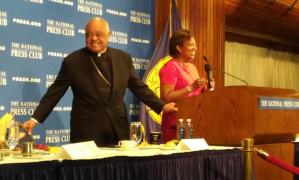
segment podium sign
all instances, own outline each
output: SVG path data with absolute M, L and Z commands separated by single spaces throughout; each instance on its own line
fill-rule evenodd
M 294 109 L 299 110 L 299 99 L 291 98 L 282 98 L 264 97 L 260 97 L 259 100 L 259 109 Z

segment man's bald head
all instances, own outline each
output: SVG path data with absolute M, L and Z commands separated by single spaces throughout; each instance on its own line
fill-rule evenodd
M 94 17 L 90 19 L 86 25 L 85 30 L 86 43 L 86 47 L 93 52 L 98 53 L 103 52 L 107 48 L 110 35 L 110 31 L 108 22 L 104 19 L 100 17 Z

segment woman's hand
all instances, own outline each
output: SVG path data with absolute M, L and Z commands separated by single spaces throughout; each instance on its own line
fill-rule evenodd
M 205 84 L 206 82 L 204 78 L 199 78 L 201 79 L 197 79 L 190 85 L 192 86 L 190 86 L 192 91 L 200 87 L 200 86 Z
M 209 90 L 212 91 L 215 89 L 215 82 L 214 78 L 212 78 L 210 83 L 211 87 Z

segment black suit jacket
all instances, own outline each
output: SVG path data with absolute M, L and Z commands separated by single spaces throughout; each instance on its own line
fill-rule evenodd
M 111 56 L 112 76 L 112 86 L 111 93 L 109 98 L 103 98 L 103 93 L 99 87 L 103 83 L 103 79 L 97 74 L 96 70 L 91 61 L 90 54 L 86 47 L 72 53 L 66 57 L 62 63 L 61 68 L 54 83 L 50 86 L 48 90 L 41 100 L 33 115 L 33 117 L 42 123 L 65 93 L 70 86 L 73 93 L 73 98 L 70 124 L 71 130 L 71 142 L 78 142 L 82 141 L 93 140 L 100 146 L 115 144 L 120 140 L 129 138 L 129 124 L 125 105 L 123 100 L 127 87 L 142 101 L 156 112 L 161 113 L 164 103 L 158 98 L 154 94 L 143 81 L 139 79 L 133 67 L 132 59 L 128 53 L 114 48 L 109 48 Z

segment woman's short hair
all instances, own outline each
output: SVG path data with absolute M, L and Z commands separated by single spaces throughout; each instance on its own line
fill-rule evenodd
M 172 57 L 176 57 L 180 54 L 179 53 L 177 50 L 176 46 L 182 46 L 184 42 L 185 42 L 191 39 L 192 36 L 191 35 L 189 30 L 184 29 L 180 29 L 176 31 L 175 31 L 170 39 L 169 44 L 169 53 Z

